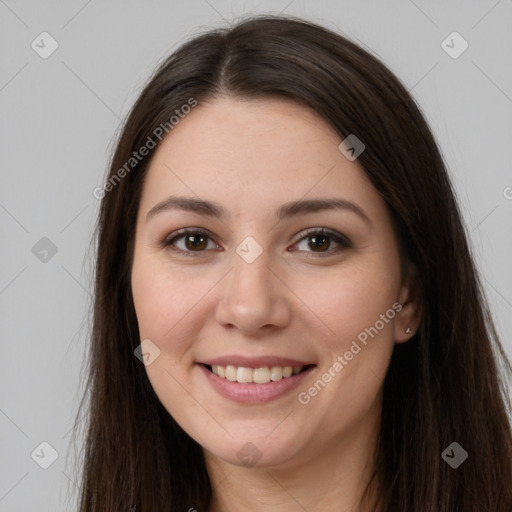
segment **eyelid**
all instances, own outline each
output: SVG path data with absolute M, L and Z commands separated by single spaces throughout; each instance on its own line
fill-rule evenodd
M 195 228 L 182 228 L 164 237 L 159 243 L 160 247 L 171 249 L 187 256 L 197 255 L 208 251 L 185 251 L 172 245 L 176 240 L 180 239 L 189 234 L 198 234 L 206 236 L 217 245 L 215 238 L 209 231 L 203 228 Z M 343 234 L 331 229 L 323 227 L 313 227 L 302 231 L 296 235 L 293 245 L 299 243 L 309 235 L 318 234 L 327 236 L 344 248 L 353 248 L 351 240 Z M 312 257 L 323 257 L 330 256 L 338 252 L 340 247 L 323 252 L 296 251 L 312 255 Z
M 304 238 L 312 234 L 320 234 L 328 236 L 333 239 L 338 243 L 342 244 L 348 248 L 352 248 L 352 243 L 350 239 L 341 233 L 331 229 L 323 227 L 312 227 L 314 228 L 309 228 L 297 234 L 296 240 L 294 243 L 294 245 L 299 242 Z
M 191 234 L 198 234 L 203 235 L 208 238 L 212 241 L 217 245 L 212 234 L 207 230 L 203 228 L 195 228 L 183 228 L 173 232 L 169 235 L 167 235 L 162 239 L 160 240 L 158 245 L 163 248 L 172 250 L 186 256 L 194 256 L 195 254 L 200 254 L 207 251 L 197 251 L 197 253 L 193 251 L 185 251 L 173 246 L 173 243 L 177 240 Z
M 197 228 L 191 227 L 193 228 L 184 228 L 177 230 L 166 236 L 162 239 L 162 243 L 168 244 L 174 240 L 188 234 L 201 234 L 207 236 L 212 239 L 214 238 L 212 234 L 207 230 L 203 228 Z

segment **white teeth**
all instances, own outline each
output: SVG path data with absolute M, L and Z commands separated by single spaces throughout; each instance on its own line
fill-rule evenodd
M 304 368 L 301 366 L 289 366 L 281 367 L 279 366 L 255 368 L 255 369 L 244 367 L 236 367 L 232 365 L 223 366 L 218 365 L 211 366 L 213 373 L 232 382 L 264 384 L 273 381 L 278 381 L 283 378 L 287 378 L 298 374 Z
M 237 375 L 237 370 L 235 366 L 229 365 L 225 367 L 225 378 L 228 380 L 233 382 L 236 381 Z
M 283 378 L 286 378 L 291 376 L 293 370 L 291 366 L 288 366 L 283 368 Z
M 253 370 L 253 374 L 252 381 L 256 383 L 266 383 L 270 382 L 270 371 L 268 367 L 264 367 L 262 368 L 258 368 Z
M 237 381 L 240 383 L 249 383 L 253 381 L 253 370 L 249 368 L 242 367 L 238 367 L 237 370 Z
M 274 381 L 280 381 L 283 376 L 283 371 L 282 367 L 281 367 L 273 366 L 270 371 L 271 375 L 271 380 Z

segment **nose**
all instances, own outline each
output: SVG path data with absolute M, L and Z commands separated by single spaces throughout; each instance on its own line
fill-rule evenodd
M 224 281 L 221 297 L 216 310 L 216 321 L 225 328 L 237 329 L 242 333 L 249 336 L 254 336 L 265 330 L 265 334 L 274 329 L 282 329 L 290 322 L 291 314 L 291 291 L 284 283 L 284 276 L 271 267 L 270 263 L 265 250 L 256 260 L 249 263 L 237 254 L 234 256 L 233 267 Z

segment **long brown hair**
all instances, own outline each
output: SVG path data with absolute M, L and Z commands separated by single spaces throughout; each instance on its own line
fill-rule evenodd
M 201 449 L 177 424 L 155 396 L 142 363 L 133 354 L 140 340 L 130 286 L 136 217 L 145 173 L 154 152 L 127 167 L 132 155 L 151 139 L 158 145 L 162 125 L 172 137 L 172 116 L 185 105 L 214 98 L 220 94 L 246 98 L 289 98 L 313 109 L 327 120 L 343 139 L 353 133 L 367 146 L 358 160 L 389 208 L 407 261 L 417 269 L 418 288 L 424 313 L 418 331 L 407 343 L 396 345 L 384 384 L 382 420 L 375 474 L 381 488 L 380 510 L 388 512 L 512 511 L 512 439 L 508 382 L 512 369 L 496 333 L 472 258 L 454 194 L 439 148 L 418 107 L 402 83 L 375 57 L 336 32 L 293 17 L 257 16 L 240 21 L 232 27 L 212 30 L 188 41 L 162 62 L 136 101 L 121 132 L 110 164 L 109 187 L 104 188 L 97 228 L 97 250 L 93 320 L 86 387 L 80 410 L 87 406 L 86 440 L 83 451 L 83 473 L 80 500 L 80 512 L 148 512 L 208 510 L 212 492 Z M 467 460 L 455 470 L 442 458 L 442 452 L 455 441 L 469 454 Z

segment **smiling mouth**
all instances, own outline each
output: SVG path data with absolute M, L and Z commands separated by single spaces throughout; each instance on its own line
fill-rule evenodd
M 265 384 L 278 381 L 289 378 L 304 372 L 315 365 L 295 366 L 266 366 L 258 368 L 239 367 L 232 365 L 222 366 L 224 365 L 211 365 L 203 364 L 204 367 L 212 373 L 228 381 L 249 384 Z

